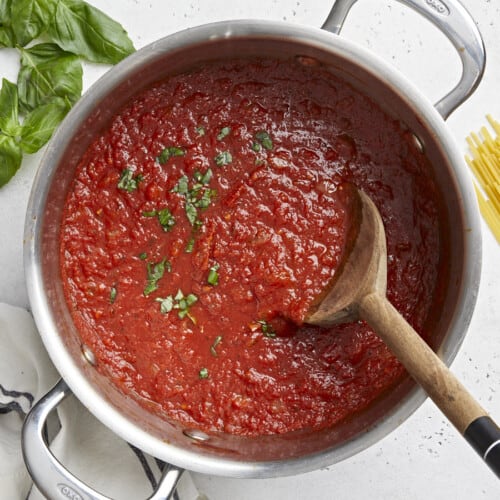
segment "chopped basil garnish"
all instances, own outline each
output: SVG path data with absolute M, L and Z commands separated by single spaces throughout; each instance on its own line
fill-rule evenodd
M 202 379 L 207 379 L 209 377 L 208 370 L 207 368 L 202 368 L 199 372 L 199 378 Z
M 185 252 L 188 253 L 192 253 L 194 249 L 195 240 L 194 237 L 191 237 L 188 241 L 185 248 Z
M 205 127 L 200 125 L 201 126 L 197 126 L 195 130 L 199 137 L 201 137 L 205 135 Z
M 165 257 L 161 262 L 155 263 L 147 263 L 147 284 L 143 292 L 144 296 L 147 296 L 153 292 L 158 289 L 158 281 L 163 277 L 165 270 L 171 271 L 171 264 Z
M 174 304 L 174 300 L 172 295 L 170 295 L 165 298 L 156 298 L 155 300 L 160 303 L 160 310 L 162 314 L 164 314 L 168 313 L 173 310 Z
M 207 279 L 208 284 L 214 286 L 218 285 L 219 276 L 218 273 L 219 265 L 220 264 L 216 263 L 209 269 L 209 273 Z
M 178 317 L 181 319 L 188 317 L 193 323 L 197 323 L 195 319 L 190 313 L 190 307 L 199 299 L 196 295 L 191 293 L 186 296 L 181 292 L 180 288 L 175 296 L 170 295 L 165 298 L 156 298 L 155 300 L 160 303 L 160 310 L 162 314 L 168 313 L 175 309 L 178 310 Z
M 146 252 L 142 252 L 142 253 L 138 255 L 139 259 L 141 260 L 145 260 L 147 258 L 147 254 Z
M 117 294 L 117 290 L 115 286 L 112 286 L 110 290 L 110 294 L 109 299 L 111 304 L 113 304 L 115 302 Z
M 217 166 L 224 166 L 229 164 L 232 163 L 232 156 L 230 152 L 228 151 L 224 151 L 222 152 L 221 152 L 215 156 L 214 160 Z
M 170 146 L 163 149 L 160 154 L 157 158 L 157 161 L 162 165 L 167 163 L 170 158 L 184 156 L 186 151 L 182 148 L 177 146 Z
M 193 176 L 193 182 L 191 186 L 189 184 L 189 180 L 187 176 L 182 176 L 172 191 L 180 194 L 184 196 L 186 201 L 185 206 L 186 215 L 191 225 L 197 229 L 200 223 L 198 217 L 198 209 L 206 209 L 211 204 L 212 199 L 216 197 L 217 193 L 216 191 L 207 187 L 212 177 L 212 172 L 209 168 L 205 173 L 195 172 Z
M 276 337 L 276 333 L 273 327 L 267 321 L 263 320 L 256 321 L 260 324 L 262 332 L 263 332 L 264 336 L 270 338 L 274 338 Z
M 163 230 L 167 232 L 171 230 L 175 224 L 175 219 L 172 214 L 168 208 L 163 209 L 150 211 L 145 211 L 141 214 L 145 217 L 157 217 L 161 226 L 162 226 Z
M 134 191 L 138 188 L 139 182 L 143 179 L 142 175 L 133 176 L 133 172 L 127 168 L 122 171 L 117 187 L 130 193 Z
M 201 172 L 197 171 L 193 174 L 193 179 L 197 182 L 202 184 L 203 185 L 208 185 L 211 179 L 212 179 L 213 173 L 211 169 L 207 169 L 205 173 L 202 174 Z
M 231 130 L 231 128 L 227 126 L 222 128 L 217 136 L 217 140 L 221 141 L 222 140 L 230 134 Z
M 260 152 L 262 148 L 260 143 L 256 142 L 253 142 L 251 147 L 254 152 Z
M 260 144 L 267 150 L 271 150 L 273 147 L 273 143 L 269 133 L 264 130 L 259 130 L 255 135 L 255 137 Z
M 222 340 L 222 336 L 217 336 L 214 341 L 211 347 L 210 346 L 210 351 L 213 356 L 217 357 L 218 354 L 217 353 L 216 349 L 219 344 Z
M 184 175 L 184 176 L 181 177 L 176 185 L 172 190 L 172 192 L 175 192 L 181 194 L 187 194 L 189 189 L 189 181 L 188 177 Z

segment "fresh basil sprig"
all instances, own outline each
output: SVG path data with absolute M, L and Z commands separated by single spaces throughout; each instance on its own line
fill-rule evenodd
M 79 55 L 91 62 L 113 64 L 117 63 L 134 51 L 134 47 L 126 32 L 120 24 L 113 20 L 101 11 L 81 0 L 60 0 L 55 2 L 55 9 L 48 30 L 49 36 L 65 50 Z
M 135 50 L 131 41 L 122 26 L 101 11 L 82 0 L 0 0 L 0 47 L 16 48 L 20 55 L 20 68 L 16 84 L 4 79 L 0 91 L 0 187 L 6 184 L 20 167 L 24 153 L 36 153 L 50 138 L 54 130 L 81 95 L 83 70 L 81 60 L 100 63 L 115 64 Z M 36 43 L 37 38 L 43 38 L 43 43 Z
M 80 60 L 76 55 L 62 50 L 58 45 L 51 43 L 42 43 L 27 49 L 21 48 L 21 66 L 18 75 L 18 85 L 20 105 L 22 110 L 32 110 L 56 97 L 60 97 L 67 100 L 69 105 L 73 105 L 81 96 L 82 88 L 82 78 L 83 72 Z

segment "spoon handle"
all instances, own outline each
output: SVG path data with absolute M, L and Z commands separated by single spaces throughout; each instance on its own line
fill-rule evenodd
M 426 392 L 443 413 L 500 478 L 500 429 L 481 406 L 470 394 L 442 361 L 384 296 L 375 292 L 365 295 L 359 302 L 358 315 L 370 325 L 404 366 L 412 377 Z

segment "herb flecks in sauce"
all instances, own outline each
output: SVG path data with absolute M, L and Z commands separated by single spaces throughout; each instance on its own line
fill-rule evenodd
M 146 297 L 158 289 L 158 284 L 159 280 L 163 277 L 165 270 L 171 271 L 171 264 L 165 257 L 163 260 L 157 263 L 147 263 L 147 284 L 144 289 L 143 293 Z
M 143 179 L 141 174 L 134 176 L 133 172 L 130 168 L 125 168 L 121 173 L 117 186 L 120 189 L 130 193 L 138 189 L 139 184 Z
M 273 142 L 270 135 L 267 131 L 263 130 L 259 130 L 255 135 L 256 140 L 261 144 L 264 149 L 268 150 L 272 150 L 273 148 Z M 254 143 L 254 151 L 256 151 L 255 146 L 256 143 Z
M 196 325 L 196 319 L 190 313 L 191 306 L 198 301 L 198 297 L 192 293 L 185 295 L 180 288 L 175 296 L 171 295 L 164 298 L 157 297 L 155 300 L 160 303 L 160 310 L 162 314 L 166 314 L 174 310 L 178 310 L 178 316 L 181 320 L 187 317 Z
M 158 163 L 162 165 L 166 164 L 171 158 L 176 157 L 180 157 L 185 155 L 185 151 L 182 147 L 176 146 L 168 146 L 163 149 L 157 158 Z
M 208 186 L 212 178 L 212 172 L 209 168 L 205 173 L 195 172 L 193 176 L 193 180 L 190 184 L 188 176 L 182 176 L 172 191 L 185 197 L 185 213 L 191 225 L 196 229 L 200 224 L 198 210 L 208 208 L 212 200 L 217 196 L 217 192 L 213 189 L 209 188 Z
M 275 338 L 276 336 L 276 332 L 272 325 L 268 322 L 264 320 L 258 320 L 257 322 L 260 326 L 262 332 L 265 337 L 270 338 Z
M 217 140 L 220 141 L 221 141 L 230 134 L 232 128 L 227 126 L 222 128 L 217 136 Z
M 229 151 L 224 151 L 219 153 L 214 157 L 214 161 L 217 166 L 223 166 L 231 164 L 233 160 L 232 155 Z
M 220 265 L 216 262 L 214 265 L 210 267 L 207 279 L 207 283 L 213 286 L 217 286 L 219 281 L 219 276 L 218 272 Z
M 217 347 L 221 342 L 223 338 L 220 334 L 219 336 L 216 337 L 213 343 L 210 348 L 210 351 L 213 356 L 217 357 L 218 355 L 218 354 L 216 350 Z
M 148 211 L 143 212 L 143 217 L 157 217 L 160 224 L 164 231 L 167 232 L 171 230 L 175 225 L 175 219 L 171 212 L 168 208 L 162 208 L 164 209 Z

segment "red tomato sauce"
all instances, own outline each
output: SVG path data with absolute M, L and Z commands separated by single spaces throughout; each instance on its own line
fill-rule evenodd
M 93 350 L 98 368 L 123 391 L 168 418 L 204 430 L 249 435 L 278 433 L 333 425 L 366 407 L 400 378 L 404 369 L 363 321 L 325 329 L 300 324 L 311 302 L 332 277 L 347 238 L 349 202 L 340 186 L 346 180 L 365 190 L 378 206 L 385 224 L 388 246 L 388 297 L 416 330 L 423 331 L 441 278 L 438 195 L 427 160 L 401 123 L 387 116 L 375 103 L 323 69 L 305 67 L 294 61 L 254 60 L 213 63 L 171 78 L 139 94 L 114 119 L 89 148 L 80 163 L 66 203 L 61 232 L 61 269 L 67 302 L 83 343 Z

